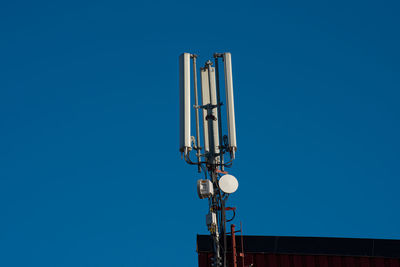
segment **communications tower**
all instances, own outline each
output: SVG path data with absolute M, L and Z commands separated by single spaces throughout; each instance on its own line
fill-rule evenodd
M 198 89 L 197 85 L 198 81 L 196 61 L 198 56 L 190 53 L 182 53 L 179 58 L 180 84 L 180 151 L 187 164 L 196 165 L 199 173 L 204 172 L 204 178 L 197 181 L 198 194 L 201 199 L 208 199 L 209 212 L 206 216 L 206 223 L 213 241 L 213 266 L 227 266 L 226 253 L 227 249 L 226 234 L 226 210 L 236 211 L 232 208 L 226 208 L 226 202 L 230 194 L 236 191 L 238 187 L 238 182 L 235 177 L 226 173 L 226 168 L 230 168 L 237 152 L 232 70 L 231 53 L 217 53 L 213 54 L 214 63 L 210 60 L 206 61 L 204 67 L 200 67 L 201 97 L 201 105 L 199 104 Z M 219 62 L 222 58 L 223 63 L 224 81 L 224 93 L 220 89 L 220 75 Z M 191 136 L 191 110 L 195 111 L 195 135 Z M 227 135 L 223 135 L 222 118 L 222 113 L 226 113 Z M 194 106 L 191 105 L 191 72 L 193 77 Z M 221 93 L 225 94 L 225 105 L 221 100 Z M 194 160 L 191 159 L 191 151 L 195 152 Z

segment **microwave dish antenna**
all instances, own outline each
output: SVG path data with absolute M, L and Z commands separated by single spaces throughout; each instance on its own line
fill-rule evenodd
M 220 189 L 225 193 L 230 194 L 235 192 L 238 188 L 239 184 L 238 185 L 238 181 L 234 176 L 227 174 L 221 177 L 218 182 Z

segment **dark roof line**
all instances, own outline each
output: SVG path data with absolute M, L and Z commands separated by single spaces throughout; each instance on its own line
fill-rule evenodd
M 265 253 L 288 254 L 324 255 L 357 256 L 400 258 L 400 240 L 388 239 L 373 239 L 351 238 L 336 238 L 314 237 L 299 237 L 277 236 L 243 236 L 245 253 Z M 209 235 L 197 235 L 197 252 L 212 252 L 212 243 Z M 228 248 L 231 247 L 231 240 L 228 236 Z M 238 235 L 236 243 L 240 245 L 240 238 Z

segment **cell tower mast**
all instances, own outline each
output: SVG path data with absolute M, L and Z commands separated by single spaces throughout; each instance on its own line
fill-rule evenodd
M 238 184 L 236 178 L 226 173 L 225 168 L 231 166 L 237 150 L 234 105 L 232 72 L 231 53 L 214 53 L 214 68 L 212 61 L 208 60 L 200 70 L 201 92 L 201 105 L 199 105 L 197 83 L 197 69 L 196 65 L 197 55 L 188 53 L 184 53 L 179 56 L 180 76 L 180 150 L 186 162 L 192 165 L 197 165 L 199 173 L 204 172 L 205 178 L 197 181 L 198 194 L 201 199 L 208 198 L 209 212 L 206 216 L 206 223 L 213 240 L 214 250 L 213 266 L 227 266 L 226 253 L 226 209 L 225 204 L 230 194 L 237 190 Z M 218 63 L 221 57 L 223 61 L 225 81 L 224 85 L 226 98 L 225 107 L 228 135 L 223 135 L 222 121 L 221 117 L 223 104 L 221 100 Z M 196 129 L 195 136 L 191 136 L 191 108 L 195 109 L 195 125 Z M 194 106 L 191 106 L 191 64 L 193 72 Z M 196 150 L 196 160 L 192 161 L 190 155 L 191 150 Z M 202 125 L 204 147 L 201 146 L 200 125 Z M 201 110 L 202 120 L 198 117 Z

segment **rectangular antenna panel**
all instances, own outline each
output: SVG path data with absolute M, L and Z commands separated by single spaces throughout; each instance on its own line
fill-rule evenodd
M 216 106 L 217 102 L 216 91 L 216 87 L 215 68 L 210 68 L 212 73 L 209 73 L 208 68 L 201 68 L 201 80 L 202 102 L 202 106 L 210 104 Z M 209 128 L 210 126 L 207 119 L 208 111 L 206 108 L 203 108 L 203 129 L 205 153 L 210 151 L 210 144 L 213 143 L 214 145 L 214 152 L 219 154 L 219 143 L 218 120 L 217 122 L 218 114 L 218 109 L 214 107 L 211 114 L 214 119 L 211 126 L 212 128 L 213 140 L 210 140 Z M 219 157 L 215 158 L 218 162 Z
M 186 153 L 191 150 L 191 142 L 190 127 L 191 129 L 190 120 L 190 64 L 191 54 L 187 53 L 182 53 L 179 58 L 180 92 L 180 151 Z
M 204 68 L 201 68 L 200 77 L 201 75 L 201 87 L 202 105 L 204 106 L 210 104 L 209 87 L 208 74 L 208 70 Z M 203 114 L 203 127 L 204 147 L 204 152 L 207 153 L 209 152 L 209 136 L 208 121 L 206 120 L 207 112 L 208 112 L 206 108 L 203 108 L 202 112 Z
M 225 83 L 226 104 L 227 118 L 228 127 L 229 143 L 229 147 L 232 152 L 234 152 L 237 150 L 236 137 L 235 117 L 234 106 L 233 84 L 232 71 L 231 53 L 224 53 L 224 61 Z
M 217 104 L 216 83 L 216 75 L 215 68 L 211 67 L 211 73 L 209 72 L 210 94 L 210 101 L 211 103 L 214 107 L 212 111 L 213 118 L 213 133 L 214 149 L 215 153 L 219 154 L 219 138 L 218 117 L 218 113 Z M 217 162 L 219 162 L 219 157 L 216 157 Z

